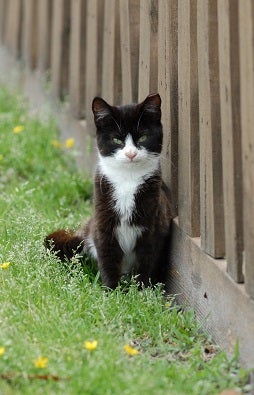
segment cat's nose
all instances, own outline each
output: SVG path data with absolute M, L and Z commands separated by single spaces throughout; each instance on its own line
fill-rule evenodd
M 125 156 L 132 160 L 136 157 L 137 153 L 136 152 L 128 151 L 126 153 L 125 151 Z

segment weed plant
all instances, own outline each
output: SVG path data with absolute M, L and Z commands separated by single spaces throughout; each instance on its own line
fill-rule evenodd
M 55 256 L 44 249 L 43 240 L 47 233 L 60 227 L 76 227 L 91 211 L 92 183 L 76 170 L 74 162 L 75 146 L 72 140 L 60 143 L 57 129 L 53 121 L 43 123 L 29 116 L 22 98 L 12 97 L 1 87 L 0 92 L 0 298 L 0 394 L 9 395 L 71 394 L 100 395 L 162 395 L 166 394 L 213 395 L 226 388 L 245 388 L 246 372 L 238 366 L 237 353 L 233 359 L 228 359 L 225 354 L 211 344 L 196 321 L 192 310 L 184 312 L 175 306 L 172 298 L 166 297 L 160 288 L 138 291 L 134 281 L 111 292 L 106 292 L 101 285 L 98 273 L 93 273 L 85 263 L 74 259 L 71 266 L 61 264 Z

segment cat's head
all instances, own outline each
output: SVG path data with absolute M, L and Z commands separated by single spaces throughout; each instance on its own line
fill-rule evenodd
M 138 165 L 159 157 L 162 147 L 161 103 L 160 94 L 150 94 L 142 103 L 119 106 L 111 106 L 101 98 L 97 97 L 93 99 L 92 108 L 94 115 L 94 119 L 97 131 L 97 143 L 100 155 L 105 158 L 110 157 L 123 165 L 134 166 Z

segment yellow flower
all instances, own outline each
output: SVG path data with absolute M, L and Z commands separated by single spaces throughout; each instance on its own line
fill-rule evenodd
M 3 156 L 4 155 L 0 154 L 0 161 L 3 160 Z
M 5 347 L 0 347 L 0 356 L 2 356 L 3 355 L 5 351 Z
M 50 144 L 56 148 L 61 148 L 62 145 L 61 142 L 60 142 L 57 140 L 53 140 L 50 142 L 52 143 Z
M 24 130 L 24 126 L 22 125 L 17 125 L 19 126 L 15 126 L 13 129 L 13 131 L 16 135 L 17 134 Z
M 92 351 L 96 349 L 98 344 L 98 341 L 96 340 L 92 340 L 94 341 L 85 341 L 84 344 L 84 348 L 90 351 Z
M 6 269 L 10 266 L 10 262 L 5 262 L 1 264 L 0 265 L 1 270 L 2 269 Z
M 70 138 L 66 140 L 65 143 L 65 147 L 68 148 L 72 148 L 73 147 L 75 142 L 74 138 Z
M 136 349 L 127 344 L 127 345 L 124 346 L 124 349 L 127 354 L 132 356 L 140 354 L 140 353 L 141 352 Z
M 37 368 L 46 368 L 48 364 L 48 358 L 46 357 L 40 356 L 35 360 L 34 361 L 34 366 Z

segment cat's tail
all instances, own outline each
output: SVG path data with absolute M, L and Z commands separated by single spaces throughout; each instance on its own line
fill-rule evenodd
M 62 260 L 60 261 L 70 260 L 74 255 L 82 253 L 84 245 L 84 240 L 72 230 L 68 230 L 68 231 L 60 229 L 48 235 L 45 239 L 44 244 L 47 249 L 54 251 L 57 256 Z

